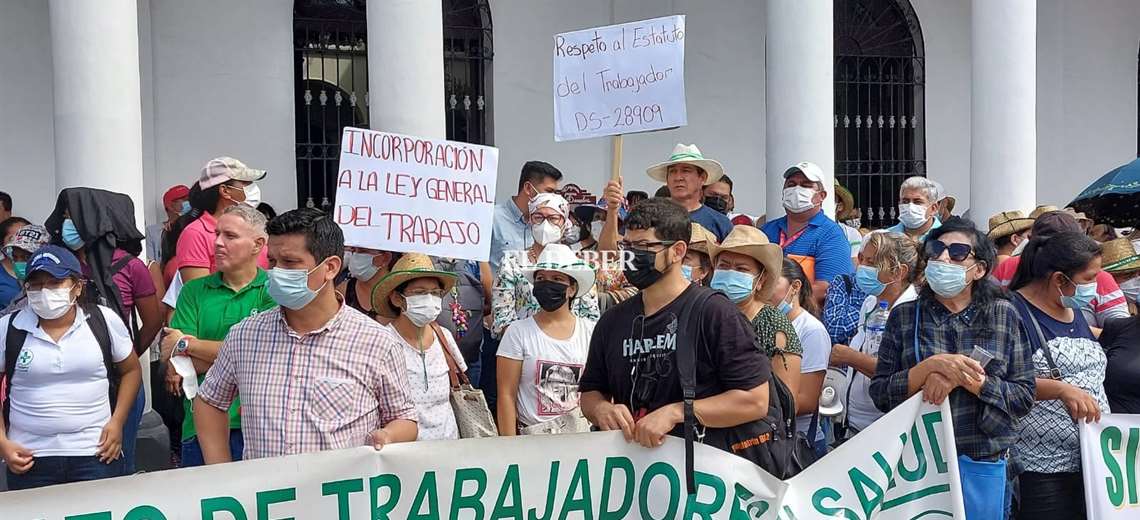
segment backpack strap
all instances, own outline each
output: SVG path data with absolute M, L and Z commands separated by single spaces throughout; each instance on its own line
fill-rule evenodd
M 1032 323 L 1034 334 L 1030 334 L 1030 340 L 1034 345 L 1035 349 L 1041 349 L 1049 369 L 1049 378 L 1055 380 L 1061 380 L 1061 374 L 1054 361 L 1049 348 L 1048 343 L 1044 335 L 1038 320 L 1029 307 L 1026 298 L 1016 291 L 1012 291 L 1013 295 L 1013 302 L 1023 320 Z M 1081 311 L 1076 311 L 1077 315 Z
M 701 331 L 704 306 L 713 294 L 712 290 L 693 285 L 690 290 L 696 291 L 695 295 L 684 304 L 679 315 L 685 317 L 685 322 L 678 332 L 676 355 L 678 372 L 681 383 L 683 395 L 686 473 L 687 492 L 690 496 L 696 493 L 694 465 L 694 442 L 698 440 L 696 430 L 698 421 L 695 415 L 694 405 L 696 397 L 696 352 L 703 338 Z M 704 436 L 702 431 L 700 438 Z
M 107 372 L 110 404 L 112 414 L 116 406 L 120 378 L 113 359 L 112 346 L 108 325 L 106 319 L 98 305 L 90 303 L 79 304 L 86 315 L 86 321 L 101 350 L 105 368 Z
M 12 382 L 18 357 L 26 340 L 27 332 L 18 328 L 13 324 L 20 310 L 10 315 L 6 331 L 5 346 L 5 370 L 3 376 L 6 381 L 4 399 L 2 412 L 5 421 L 5 425 L 10 426 L 9 418 L 12 387 Z

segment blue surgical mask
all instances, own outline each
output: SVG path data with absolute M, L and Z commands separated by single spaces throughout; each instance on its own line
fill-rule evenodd
M 179 214 L 182 215 L 188 214 L 191 210 L 192 209 L 190 204 L 189 201 L 183 201 L 179 210 Z
M 785 300 L 782 300 L 777 306 L 778 311 L 786 316 L 790 314 L 793 310 L 793 306 Z
M 885 284 L 878 279 L 879 269 L 875 267 L 861 265 L 856 269 L 855 281 L 860 290 L 869 295 L 877 296 L 881 294 L 885 288 Z
M 717 269 L 714 274 L 709 286 L 714 290 L 724 293 L 733 303 L 740 303 L 748 299 L 751 295 L 754 289 L 755 278 L 751 274 L 731 270 Z
M 1078 311 L 1082 309 L 1090 306 L 1091 302 L 1097 295 L 1097 285 L 1096 281 L 1084 284 L 1077 284 L 1069 277 L 1065 276 L 1076 288 L 1074 295 L 1068 296 L 1061 293 L 1060 299 L 1062 306 Z
M 687 280 L 692 281 L 692 267 L 687 265 L 682 265 L 681 268 L 682 276 Z
M 76 227 L 72 219 L 68 218 L 63 221 L 61 228 L 61 239 L 68 248 L 74 251 L 83 248 L 85 244 Z
M 966 278 L 967 268 L 960 265 L 937 261 L 929 261 L 924 271 L 927 283 L 936 294 L 944 298 L 951 298 L 961 293 L 968 285 Z
M 268 271 L 268 278 L 267 291 L 270 297 L 281 306 L 294 310 L 300 310 L 314 300 L 319 292 L 324 286 L 316 290 L 308 288 L 308 275 L 322 266 L 323 262 L 310 270 L 275 268 Z

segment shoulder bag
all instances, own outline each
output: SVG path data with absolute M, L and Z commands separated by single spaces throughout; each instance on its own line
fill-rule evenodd
M 461 438 L 493 437 L 498 435 L 495 423 L 482 390 L 474 388 L 465 374 L 458 370 L 458 366 L 447 347 L 445 336 L 437 323 L 433 322 L 429 325 L 435 334 L 442 350 L 449 369 L 450 393 L 450 400 Z

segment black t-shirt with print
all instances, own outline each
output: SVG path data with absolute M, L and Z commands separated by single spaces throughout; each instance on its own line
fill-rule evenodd
M 1107 357 L 1107 366 L 1104 386 L 1112 413 L 1131 414 L 1140 414 L 1140 384 L 1136 384 L 1140 377 L 1140 316 L 1114 319 L 1107 322 L 1100 338 L 1100 343 Z
M 676 366 L 677 330 L 688 321 L 679 315 L 687 300 L 697 296 L 696 286 L 691 286 L 673 301 L 652 316 L 644 316 L 643 298 L 640 294 L 610 309 L 599 320 L 593 334 L 585 368 L 579 383 L 580 392 L 598 391 L 612 398 L 614 402 L 628 406 L 636 419 L 666 405 L 682 401 L 682 391 Z M 736 306 L 719 293 L 709 298 L 704 306 L 693 311 L 704 313 L 701 334 L 704 340 L 697 351 L 696 398 L 703 399 L 734 389 L 748 390 L 767 382 L 770 376 L 770 362 L 760 349 L 753 328 Z

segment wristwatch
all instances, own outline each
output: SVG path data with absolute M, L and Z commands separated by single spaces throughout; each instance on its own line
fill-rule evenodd
M 190 338 L 187 336 L 182 336 L 175 344 L 173 350 L 173 355 L 187 355 L 190 345 Z

